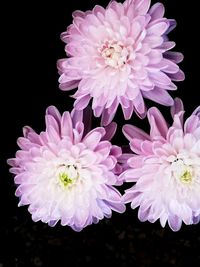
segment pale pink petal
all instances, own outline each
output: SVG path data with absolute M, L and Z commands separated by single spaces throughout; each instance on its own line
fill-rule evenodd
M 179 98 L 175 98 L 174 100 L 174 104 L 171 108 L 171 114 L 173 118 L 174 116 L 174 115 L 179 113 L 180 112 L 184 110 L 184 108 L 182 100 Z
M 161 18 L 164 16 L 165 10 L 164 5 L 161 3 L 157 3 L 155 4 L 150 8 L 149 13 L 151 15 L 151 19 L 154 20 Z
M 166 121 L 159 110 L 156 108 L 154 107 L 149 109 L 147 114 L 149 122 L 149 123 L 151 126 L 151 128 L 150 135 L 153 140 L 154 136 L 158 136 L 160 135 L 164 137 L 165 138 L 167 134 L 168 130 L 168 127 Z
M 122 129 L 123 133 L 128 140 L 130 141 L 135 138 L 143 140 L 149 140 L 150 138 L 151 137 L 142 130 L 132 125 L 126 124 L 128 125 L 124 125 Z
M 144 96 L 149 99 L 152 100 L 153 100 L 158 103 L 168 106 L 172 106 L 174 102 L 172 97 L 164 90 L 156 87 L 157 88 L 153 88 L 155 89 L 151 91 L 147 91 L 143 92 L 145 91 L 142 92 L 143 96 Z

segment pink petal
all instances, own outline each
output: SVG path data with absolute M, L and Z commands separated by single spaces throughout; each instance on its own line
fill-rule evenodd
M 95 128 L 95 129 L 91 131 L 84 137 L 83 142 L 86 146 L 92 150 L 97 146 L 100 141 L 102 137 L 105 133 L 105 130 L 101 127 L 97 128 Z
M 158 48 L 165 51 L 167 51 L 175 47 L 176 43 L 173 41 L 166 41 Z M 167 56 L 165 57 L 168 58 L 167 54 L 168 52 L 163 55 Z M 169 59 L 171 60 L 170 57 Z M 173 53 L 175 53 L 174 51 Z M 178 63 L 177 61 L 176 63 Z
M 151 0 L 135 0 L 135 8 L 138 15 L 145 15 L 148 11 L 150 6 Z
M 169 26 L 168 23 L 164 22 L 160 22 L 156 23 L 149 27 L 147 31 L 149 35 L 150 34 L 151 36 L 151 34 L 162 35 L 164 33 L 165 33 Z
M 174 115 L 179 113 L 179 112 L 184 110 L 184 108 L 182 100 L 179 98 L 175 98 L 174 100 L 174 104 L 171 108 L 171 114 L 173 119 Z
M 167 59 L 163 59 L 163 62 L 164 60 L 167 67 L 163 69 L 165 70 L 162 70 L 166 73 L 172 73 L 170 74 L 177 73 L 179 71 L 179 67 L 173 62 Z
M 61 83 L 59 86 L 60 89 L 64 91 L 72 90 L 73 89 L 78 87 L 80 81 L 68 81 L 70 82 Z
M 110 108 L 104 110 L 101 118 L 101 125 L 107 126 L 113 119 L 115 115 L 117 108 L 119 104 L 117 98 L 113 103 Z
M 142 140 L 134 138 L 134 139 L 131 140 L 130 145 L 131 150 L 135 153 L 139 155 L 143 153 L 142 152 L 141 148 Z
M 107 158 L 110 152 L 111 146 L 111 144 L 107 141 L 103 141 L 99 143 L 96 147 L 94 151 L 100 153 L 103 157 L 103 159 Z
M 151 127 L 150 135 L 152 139 L 160 135 L 166 138 L 167 133 L 168 131 L 168 127 L 166 122 L 163 116 L 159 110 L 157 108 L 153 107 L 149 109 L 147 115 L 149 122 L 149 123 Z
M 130 169 L 126 171 L 123 173 L 123 179 L 127 182 L 137 182 L 141 175 L 141 169 Z
M 142 118 L 144 114 L 145 117 L 146 113 L 146 108 L 144 102 L 144 100 L 141 93 L 139 93 L 137 97 L 135 97 L 137 98 L 133 100 L 133 102 L 136 112 L 139 116 L 139 117 L 141 116 Z
M 123 133 L 128 140 L 130 141 L 135 138 L 137 139 L 144 140 L 150 140 L 150 136 L 142 130 L 132 125 L 126 124 L 128 125 L 124 125 L 122 129 Z
M 46 111 L 46 114 L 49 115 L 53 116 L 56 120 L 59 124 L 60 123 L 61 117 L 61 116 L 59 112 L 55 106 L 49 106 Z
M 182 223 L 182 221 L 178 216 L 174 215 L 169 215 L 168 218 L 168 222 L 171 229 L 176 232 L 177 231 L 179 231 L 181 227 Z
M 167 34 L 171 32 L 177 25 L 176 20 L 172 19 L 168 19 L 169 24 L 170 24 L 169 28 L 166 33 Z
M 169 73 L 169 77 L 172 79 L 170 80 L 177 81 L 183 81 L 185 79 L 185 75 L 183 71 L 181 70 L 177 71 L 179 72 L 172 74 L 174 73 L 170 74 Z
M 69 136 L 72 141 L 73 139 L 72 126 L 72 122 L 71 117 L 69 112 L 64 112 L 61 120 L 61 135 L 62 137 Z
M 151 15 L 151 19 L 154 20 L 161 18 L 164 16 L 165 10 L 164 5 L 161 3 L 157 3 L 155 4 L 150 8 L 149 13 Z
M 49 142 L 53 142 L 53 143 L 57 144 L 61 139 L 60 135 L 56 132 L 54 128 L 50 125 L 50 126 L 47 127 L 46 131 L 48 135 L 48 138 Z
M 176 63 L 178 63 L 182 62 L 184 57 L 182 53 L 171 51 L 167 51 L 169 52 L 165 52 L 164 56 L 168 59 Z
M 165 85 L 169 85 L 171 83 L 171 79 L 164 73 L 161 71 L 156 73 L 152 73 L 151 72 L 150 77 L 157 85 L 161 84 Z
M 122 110 L 124 115 L 125 120 L 129 120 L 131 118 L 133 111 L 133 103 L 131 102 L 130 101 L 129 106 L 130 107 L 124 108 L 124 106 L 122 106 Z
M 194 111 L 192 114 L 193 115 L 195 115 L 199 117 L 200 119 L 200 106 L 198 106 Z
M 139 168 L 143 166 L 143 162 L 144 156 L 133 155 L 132 157 L 128 159 L 128 165 L 133 168 Z
M 110 141 L 112 139 L 116 132 L 117 128 L 117 124 L 114 122 L 113 122 L 108 125 L 104 127 L 106 132 L 106 133 L 102 139 L 102 140 L 106 140 Z
M 78 99 L 74 102 L 74 105 L 75 109 L 80 110 L 82 110 L 87 107 L 91 98 L 91 97 L 90 95 L 86 95 Z
M 83 112 L 84 111 L 80 110 L 73 109 L 71 112 L 71 117 L 73 125 L 74 128 L 77 123 L 78 122 L 82 122 L 83 118 Z
M 55 130 L 58 134 L 60 130 L 59 125 L 55 118 L 54 117 L 50 115 L 46 115 L 45 117 L 46 125 L 47 127 L 51 125 Z
M 166 106 L 172 106 L 174 102 L 172 97 L 170 96 L 166 90 L 158 88 L 159 87 L 155 87 L 155 89 L 151 91 L 144 91 L 142 92 L 143 96 L 151 100 Z
M 151 35 L 146 37 L 145 38 L 144 42 L 150 46 L 152 48 L 156 48 L 160 46 L 163 42 L 163 38 L 164 37 Z
M 194 115 L 191 115 L 186 121 L 184 127 L 184 132 L 187 133 L 193 133 L 199 125 L 199 120 L 198 116 Z

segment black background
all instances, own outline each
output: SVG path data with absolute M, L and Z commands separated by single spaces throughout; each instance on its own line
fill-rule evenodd
M 21 129 L 25 125 L 30 125 L 39 132 L 44 129 L 44 115 L 46 107 L 52 104 L 57 106 L 62 112 L 66 109 L 70 110 L 73 103 L 66 92 L 58 90 L 58 76 L 56 66 L 57 59 L 65 57 L 64 46 L 60 39 L 60 35 L 72 21 L 71 12 L 77 9 L 85 10 L 92 9 L 95 4 L 107 5 L 109 0 L 67 0 L 65 1 L 52 1 L 52 3 L 39 1 L 17 1 L 9 2 L 1 8 L 3 15 L 1 26 L 1 43 L 3 47 L 1 51 L 1 61 L 3 69 L 1 73 L 1 146 L 0 182 L 1 196 L 0 207 L 1 214 L 0 237 L 1 246 L 0 251 L 0 267 L 63 266 L 79 266 L 83 265 L 94 266 L 113 264 L 117 266 L 137 266 L 141 267 L 156 266 L 164 267 L 173 266 L 179 267 L 186 266 L 200 265 L 200 226 L 183 226 L 179 233 L 174 233 L 167 227 L 163 230 L 159 223 L 152 224 L 139 222 L 137 218 L 137 211 L 133 211 L 128 208 L 125 214 L 113 214 L 112 219 L 103 221 L 87 228 L 80 233 L 73 232 L 70 228 L 58 226 L 51 228 L 41 223 L 33 223 L 26 207 L 17 208 L 17 200 L 14 195 L 15 188 L 12 175 L 8 174 L 7 158 L 13 157 L 17 149 L 16 140 L 22 133 Z M 166 7 L 166 16 L 177 20 L 178 26 L 169 37 L 177 43 L 176 50 L 183 52 L 185 57 L 184 62 L 181 66 L 187 76 L 185 82 L 178 83 L 179 89 L 172 95 L 182 97 L 188 116 L 200 102 L 198 94 L 199 90 L 199 19 L 197 1 L 167 0 L 162 0 Z M 123 124 L 121 111 L 119 111 L 116 119 L 119 125 L 118 133 L 113 142 L 120 144 L 126 141 L 122 137 L 120 128 Z M 130 120 L 138 126 L 146 127 L 146 121 L 140 122 L 135 116 Z M 161 107 L 162 111 L 169 117 L 169 112 L 167 108 Z

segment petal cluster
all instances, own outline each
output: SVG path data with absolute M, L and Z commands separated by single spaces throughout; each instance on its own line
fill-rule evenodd
M 126 0 L 123 4 L 112 1 L 105 10 L 102 6 L 95 6 L 93 10 L 85 12 L 77 11 L 73 13 L 73 22 L 61 36 L 62 40 L 66 43 L 65 50 L 67 54 L 68 58 L 62 59 L 58 61 L 58 67 L 60 75 L 60 88 L 63 90 L 69 90 L 79 87 L 74 95 L 75 101 L 74 105 L 75 109 L 80 110 L 85 108 L 91 99 L 94 115 L 98 117 L 102 115 L 102 121 L 105 126 L 111 122 L 119 105 L 121 105 L 125 119 L 130 119 L 133 111 L 141 117 L 145 117 L 146 111 L 144 97 L 164 105 L 169 106 L 173 105 L 173 100 L 167 91 L 170 90 L 176 90 L 176 86 L 172 81 L 180 81 L 184 79 L 184 74 L 179 68 L 177 64 L 182 61 L 183 57 L 181 53 L 169 51 L 176 45 L 173 41 L 169 41 L 167 35 L 176 25 L 175 20 L 164 18 L 164 6 L 160 3 L 155 4 L 150 9 L 150 0 Z
M 141 221 L 147 221 L 154 222 L 159 219 L 162 226 L 164 227 L 167 221 L 172 231 L 178 231 L 181 227 L 183 221 L 186 225 L 198 223 L 200 218 L 200 124 L 200 108 L 197 108 L 191 116 L 184 122 L 183 117 L 184 112 L 182 103 L 179 99 L 175 99 L 175 104 L 172 108 L 173 124 L 169 127 L 159 110 L 155 108 L 151 108 L 148 112 L 148 118 L 151 129 L 150 130 L 150 135 L 134 126 L 130 125 L 124 125 L 123 132 L 130 142 L 130 147 L 134 154 L 130 155 L 127 163 L 128 169 L 122 173 L 120 178 L 125 181 L 135 183 L 131 188 L 126 191 L 123 197 L 126 203 L 130 202 L 133 209 L 139 206 L 138 216 Z
M 113 186 L 119 184 L 118 175 L 122 169 L 116 161 L 121 154 L 121 148 L 112 145 L 110 141 L 116 129 L 116 125 L 114 122 L 105 128 L 100 127 L 90 130 L 90 118 L 88 111 L 84 118 L 82 111 L 64 112 L 62 116 L 55 107 L 51 106 L 46 110 L 46 130 L 38 135 L 34 130 L 29 127 L 24 127 L 24 137 L 18 138 L 18 143 L 20 150 L 16 152 L 16 157 L 7 161 L 13 167 L 9 170 L 15 175 L 15 182 L 17 185 L 16 196 L 20 198 L 19 205 L 29 205 L 28 209 L 31 214 L 34 221 L 40 220 L 53 226 L 60 220 L 62 225 L 68 225 L 78 232 L 88 225 L 97 222 L 105 217 L 110 218 L 113 210 L 121 213 L 125 211 L 125 206 L 122 202 L 120 193 Z

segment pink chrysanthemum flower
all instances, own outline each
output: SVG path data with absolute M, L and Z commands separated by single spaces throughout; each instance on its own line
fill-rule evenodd
M 186 225 L 198 223 L 200 218 L 200 124 L 200 107 L 196 109 L 190 117 L 183 123 L 183 107 L 180 99 L 176 99 L 174 107 L 172 108 L 173 124 L 169 127 L 159 110 L 153 107 L 148 112 L 148 118 L 151 128 L 150 135 L 131 125 L 124 125 L 123 132 L 130 142 L 131 150 L 137 155 L 133 155 L 128 160 L 129 169 L 122 173 L 120 178 L 128 182 L 135 182 L 134 186 L 125 191 L 124 200 L 125 203 L 131 202 L 131 207 L 134 209 L 139 206 L 138 218 L 142 221 L 146 221 L 155 222 L 158 218 L 163 228 L 168 220 L 169 227 L 174 231 L 178 231 L 181 227 L 183 221 Z
M 126 0 L 123 4 L 112 1 L 105 10 L 102 6 L 97 6 L 91 11 L 83 12 L 79 11 L 73 12 L 73 24 L 69 26 L 66 32 L 62 33 L 61 38 L 66 44 L 65 50 L 69 58 L 58 60 L 58 67 L 60 75 L 59 81 L 61 90 L 70 90 L 78 87 L 78 91 L 73 95 L 76 100 L 74 104 L 75 109 L 80 110 L 85 108 L 90 100 L 93 99 L 92 106 L 94 115 L 98 117 L 102 115 L 102 123 L 106 126 L 113 118 L 120 103 L 125 119 L 129 119 L 134 111 L 141 117 L 145 116 L 146 110 L 143 98 L 147 98 L 166 106 L 173 105 L 173 100 L 166 90 L 176 90 L 176 85 L 171 81 L 180 81 L 184 79 L 184 74 L 179 68 L 177 64 L 182 61 L 183 57 L 181 53 L 168 51 L 175 46 L 174 42 L 168 40 L 167 34 L 176 26 L 176 22 L 171 19 L 164 18 L 164 6 L 160 3 L 155 4 L 149 10 L 150 4 L 150 0 Z
M 97 222 L 105 217 L 110 218 L 113 210 L 121 213 L 125 211 L 125 206 L 122 202 L 120 193 L 112 186 L 118 184 L 118 174 L 121 172 L 120 167 L 117 163 L 117 159 L 121 154 L 121 149 L 113 145 L 109 142 L 116 130 L 116 125 L 114 122 L 105 128 L 100 127 L 89 131 L 89 123 L 90 119 L 88 113 L 84 119 L 82 111 L 65 112 L 62 116 L 55 107 L 52 106 L 47 109 L 46 116 L 46 131 L 38 134 L 28 126 L 24 128 L 24 137 L 18 139 L 18 144 L 21 150 L 17 151 L 15 158 L 7 161 L 12 166 L 10 172 L 15 174 L 15 182 L 18 186 L 16 194 L 20 199 L 19 205 L 29 205 L 28 209 L 31 214 L 34 221 L 41 221 L 53 226 L 61 219 L 61 225 L 70 225 L 74 230 L 79 231 L 88 225 Z

